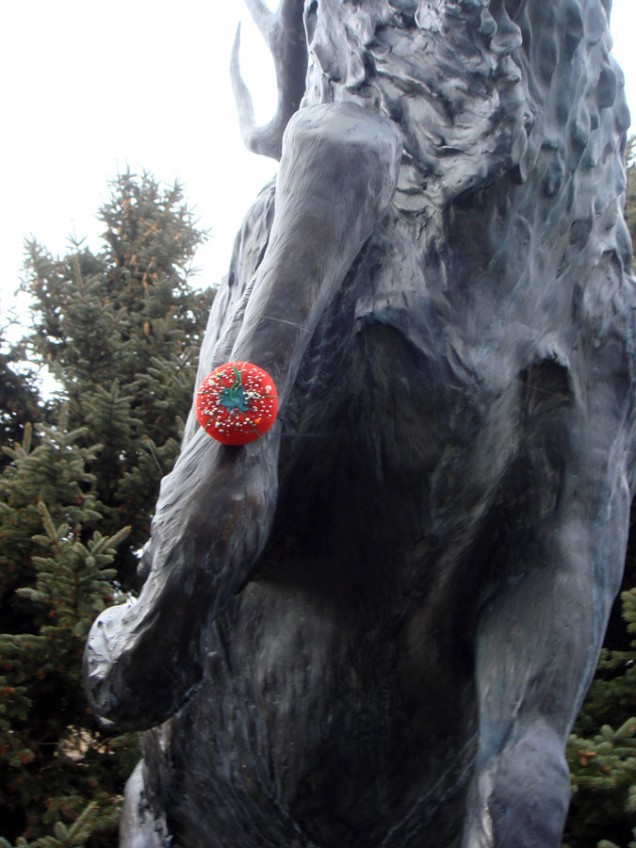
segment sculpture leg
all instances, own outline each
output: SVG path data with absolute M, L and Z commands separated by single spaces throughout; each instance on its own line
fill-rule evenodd
M 482 616 L 477 638 L 477 681 L 479 705 L 479 749 L 476 772 L 468 803 L 463 848 L 558 848 L 569 801 L 570 781 L 563 751 L 569 733 L 594 670 L 611 604 L 619 585 L 626 541 L 624 528 L 628 526 L 629 500 L 626 488 L 619 479 L 607 506 L 592 510 L 580 502 L 568 506 L 569 516 L 553 526 L 545 525 L 532 562 L 526 561 L 495 595 Z M 609 516 L 603 528 L 594 518 Z M 517 551 L 523 559 L 528 552 Z
M 120 821 L 119 838 L 119 848 L 169 848 L 171 840 L 164 817 L 157 817 L 154 813 L 146 795 L 143 774 L 143 759 L 137 765 L 126 783 L 125 798 Z
M 164 479 L 151 532 L 150 573 L 136 604 L 109 609 L 97 619 L 89 636 L 85 661 L 87 688 L 95 712 L 105 727 L 114 722 L 119 728 L 143 729 L 158 723 L 174 713 L 189 696 L 200 675 L 206 625 L 245 584 L 267 540 L 276 506 L 279 431 L 276 427 L 261 440 L 243 448 L 222 447 L 199 430 L 186 445 L 172 473 Z M 231 358 L 250 360 L 270 371 L 276 382 L 282 410 L 315 327 L 359 251 L 390 203 L 396 185 L 400 151 L 400 133 L 392 122 L 353 104 L 330 104 L 302 110 L 289 122 L 276 190 L 276 209 L 267 251 L 260 266 Z

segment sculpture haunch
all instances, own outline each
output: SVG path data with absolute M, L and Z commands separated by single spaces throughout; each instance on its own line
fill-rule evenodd
M 200 377 L 231 358 L 251 360 L 271 372 L 279 388 L 282 415 L 270 434 L 242 449 L 213 443 L 190 417 L 180 460 L 162 485 L 144 565 L 149 574 L 137 604 L 108 610 L 95 622 L 87 647 L 86 676 L 91 703 L 104 726 L 144 729 L 143 760 L 128 783 L 121 846 L 203 848 L 557 848 L 570 794 L 563 747 L 593 672 L 610 608 L 620 583 L 634 476 L 634 297 L 629 240 L 621 215 L 623 138 L 628 122 L 618 70 L 608 56 L 608 7 L 597 0 L 361 0 L 283 0 L 277 18 L 249 1 L 280 60 L 281 91 L 295 91 L 284 74 L 298 71 L 300 53 L 276 48 L 305 32 L 309 59 L 304 102 L 287 126 L 276 186 L 266 188 L 248 214 L 235 246 L 230 273 L 215 301 L 201 355 Z M 275 152 L 285 101 L 270 129 L 255 129 L 243 97 L 243 122 L 248 142 Z

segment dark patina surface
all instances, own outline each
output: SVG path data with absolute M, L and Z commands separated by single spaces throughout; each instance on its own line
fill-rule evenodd
M 634 290 L 629 239 L 622 216 L 624 134 L 628 124 L 621 75 L 609 54 L 608 3 L 597 0 L 306 0 L 284 0 L 276 16 L 250 0 L 279 62 L 282 106 L 270 128 L 254 129 L 235 63 L 234 74 L 248 143 L 263 153 L 283 154 L 276 184 L 263 189 L 237 237 L 229 276 L 216 297 L 201 355 L 200 378 L 226 360 L 251 360 L 271 373 L 279 389 L 280 417 L 269 434 L 242 449 L 215 444 L 190 417 L 180 459 L 162 486 L 143 566 L 149 573 L 138 603 L 99 616 L 86 649 L 87 689 L 103 726 L 144 729 L 144 759 L 129 782 L 120 844 L 129 848 L 505 848 L 557 848 L 570 794 L 563 747 L 593 671 L 623 566 L 634 475 Z

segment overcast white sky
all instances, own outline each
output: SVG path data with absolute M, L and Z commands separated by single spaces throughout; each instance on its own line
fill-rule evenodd
M 0 288 L 5 306 L 19 282 L 25 237 L 33 235 L 54 253 L 64 253 L 71 232 L 97 247 L 101 226 L 94 216 L 108 194 L 108 181 L 124 170 L 149 171 L 161 181 L 184 183 L 187 203 L 196 210 L 201 228 L 210 229 L 210 240 L 195 260 L 205 283 L 218 282 L 227 269 L 232 241 L 243 215 L 258 190 L 275 171 L 275 161 L 247 153 L 238 132 L 228 71 L 230 50 L 243 4 L 238 0 L 84 0 L 19 0 L 2 4 L 0 12 L 0 113 L 2 120 L 0 143 L 5 170 L 0 183 Z M 255 103 L 264 122 L 275 107 L 276 84 L 266 51 L 256 63 L 249 58 L 262 47 L 257 34 L 243 33 L 245 76 L 256 91 Z
M 211 231 L 210 242 L 200 250 L 196 260 L 202 284 L 218 282 L 227 269 L 233 237 L 244 213 L 262 184 L 275 172 L 275 162 L 246 152 L 238 133 L 228 71 L 231 44 L 242 7 L 240 0 L 59 0 L 16 0 L 3 4 L 0 13 L 0 112 L 3 121 L 0 142 L 5 169 L 0 185 L 0 295 L 4 312 L 20 279 L 24 239 L 32 235 L 54 253 L 64 253 L 70 234 L 87 238 L 89 245 L 98 246 L 100 228 L 94 214 L 108 195 L 108 181 L 128 167 L 135 171 L 147 170 L 163 181 L 184 183 L 187 203 L 196 210 L 200 226 Z M 616 55 L 623 67 L 632 114 L 636 117 L 636 0 L 614 0 L 612 23 Z M 260 120 L 268 120 L 275 106 L 275 81 L 257 34 L 244 31 L 242 57 Z

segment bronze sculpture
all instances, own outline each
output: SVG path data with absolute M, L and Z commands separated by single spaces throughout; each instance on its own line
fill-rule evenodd
M 270 128 L 254 128 L 235 53 L 234 79 L 248 145 L 271 156 L 283 152 L 276 185 L 264 188 L 238 235 L 228 279 L 215 300 L 201 356 L 200 378 L 221 362 L 246 358 L 269 370 L 279 386 L 281 419 L 263 439 L 240 449 L 217 445 L 189 419 L 180 460 L 163 485 L 142 566 L 149 574 L 137 604 L 108 610 L 95 624 L 87 648 L 87 689 L 103 726 L 146 729 L 143 761 L 129 782 L 121 846 L 296 846 L 300 848 L 557 848 L 570 792 L 563 747 L 595 666 L 609 610 L 620 583 L 634 480 L 634 295 L 629 238 L 622 217 L 624 136 L 629 122 L 618 71 L 609 54 L 609 0 L 283 0 L 276 15 L 248 0 L 279 62 L 280 107 Z

